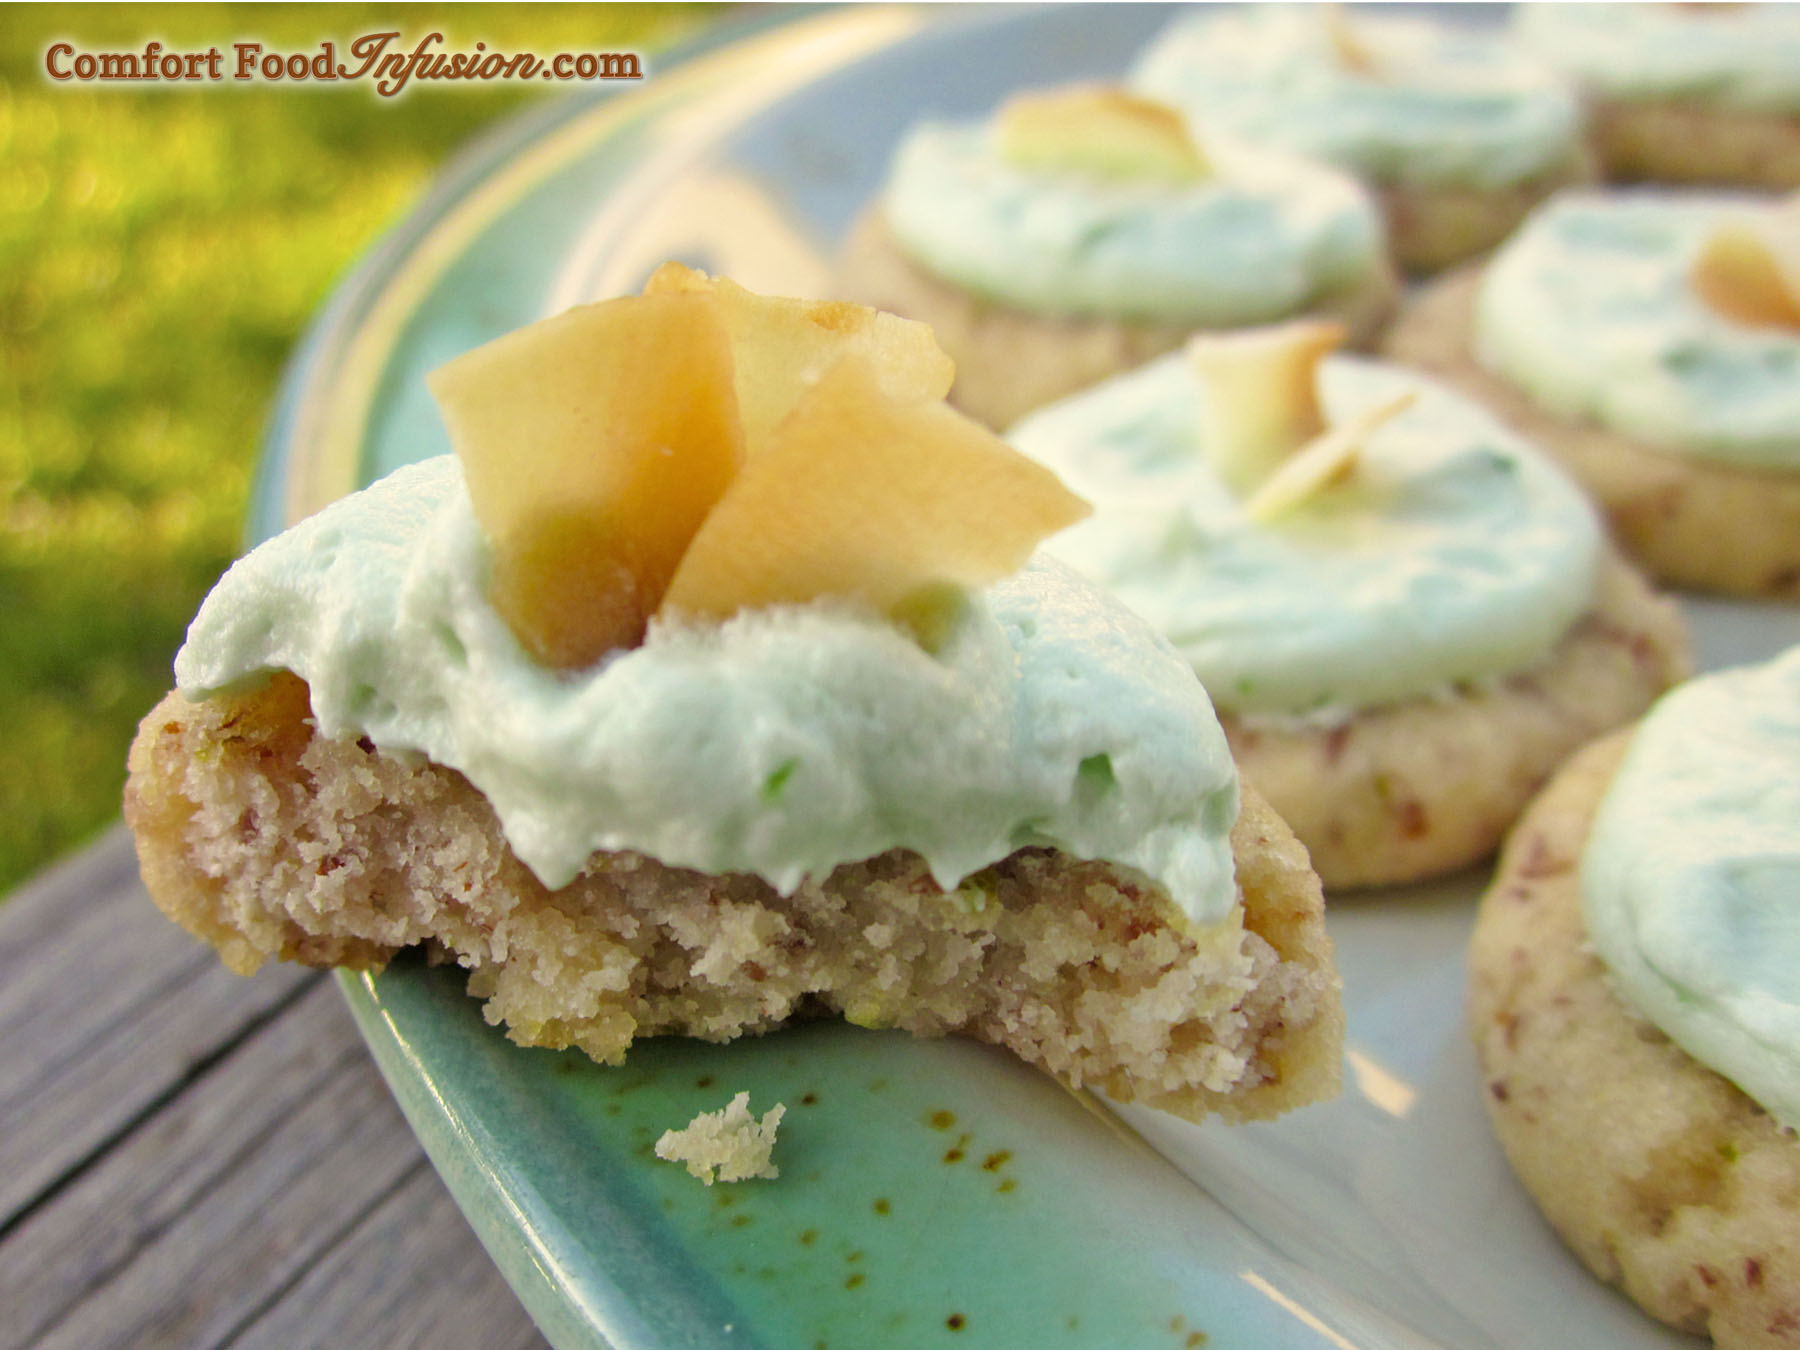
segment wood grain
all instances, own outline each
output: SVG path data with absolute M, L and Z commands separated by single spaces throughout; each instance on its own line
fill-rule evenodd
M 451 1202 L 380 1080 L 332 983 L 313 972 L 273 967 L 246 981 L 223 970 L 209 952 L 158 915 L 139 883 L 129 841 L 120 830 L 0 906 L 0 1348 L 402 1345 L 537 1347 L 544 1344 Z
M 492 1263 L 474 1241 L 449 1195 L 430 1168 L 421 1165 L 298 1283 L 257 1314 L 229 1344 L 236 1350 L 280 1350 L 308 1343 L 319 1327 L 330 1326 L 344 1346 L 468 1346 L 491 1350 L 537 1350 L 547 1344 L 525 1316 Z
M 141 887 L 128 837 L 120 830 L 0 906 L 0 1133 L 0 1237 L 66 1177 L 211 1063 L 239 1037 L 274 1013 L 319 975 L 291 967 L 268 970 L 254 980 L 242 980 L 222 968 L 209 950 L 161 917 Z

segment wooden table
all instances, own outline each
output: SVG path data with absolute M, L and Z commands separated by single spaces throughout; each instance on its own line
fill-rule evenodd
M 160 916 L 140 885 L 130 840 L 121 827 L 0 904 L 0 1348 L 291 1347 L 537 1347 L 545 1344 L 467 1226 L 391 1099 L 330 977 L 288 966 L 270 966 L 249 980 L 229 974 L 207 948 Z

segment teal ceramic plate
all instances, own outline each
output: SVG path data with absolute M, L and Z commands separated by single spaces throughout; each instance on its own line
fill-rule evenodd
M 346 995 L 394 1092 L 477 1233 L 556 1346 L 982 1347 L 1593 1346 L 1680 1343 L 1587 1277 L 1537 1219 L 1490 1142 L 1461 1014 L 1461 955 L 1481 877 L 1434 887 L 1358 899 L 1332 909 L 1352 1033 L 1345 1096 L 1268 1126 L 1194 1127 L 1148 1112 L 1110 1110 L 984 1048 L 815 1023 L 723 1048 L 673 1040 L 638 1045 L 622 1069 L 512 1046 L 484 1023 L 456 973 L 403 962 L 378 978 L 345 980 Z M 572 302 L 635 289 L 655 264 L 674 256 L 773 292 L 818 293 L 830 246 L 873 190 L 897 135 L 918 113 L 976 113 L 1017 85 L 1116 72 L 1165 15 L 1124 7 L 950 13 L 876 9 L 776 14 L 658 67 L 630 96 L 555 105 L 476 149 L 340 291 L 295 362 L 264 457 L 253 532 L 259 536 L 398 465 L 448 449 L 420 377 L 439 361 Z M 777 1153 L 781 1181 L 706 1188 L 650 1153 L 656 1136 L 743 1090 L 756 1110 L 788 1104 Z M 1800 638 L 1793 610 L 1715 604 L 1694 609 L 1707 664 L 1759 656 Z

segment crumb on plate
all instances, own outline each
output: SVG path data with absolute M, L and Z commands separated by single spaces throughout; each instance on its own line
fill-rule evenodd
M 657 1142 L 654 1153 L 662 1160 L 684 1162 L 690 1174 L 711 1186 L 715 1179 L 730 1182 L 756 1178 L 773 1179 L 779 1176 L 779 1168 L 770 1161 L 777 1129 L 786 1109 L 779 1102 L 758 1121 L 749 1110 L 749 1093 L 740 1091 L 721 1111 L 700 1113 L 683 1129 L 666 1131 Z

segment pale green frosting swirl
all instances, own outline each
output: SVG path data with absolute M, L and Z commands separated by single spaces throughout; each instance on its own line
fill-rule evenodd
M 1640 191 L 1626 194 L 1565 193 L 1537 212 L 1491 262 L 1479 287 L 1473 345 L 1482 363 L 1515 383 L 1545 408 L 1572 419 L 1588 419 L 1661 450 L 1758 469 L 1800 470 L 1800 333 L 1742 324 L 1722 317 L 1700 300 L 1688 280 L 1689 269 L 1708 232 L 1725 219 L 1769 208 L 1766 199 L 1737 195 Z
M 367 736 L 387 751 L 417 751 L 464 774 L 490 801 L 514 850 L 548 886 L 569 882 L 595 850 L 637 850 L 677 867 L 758 874 L 782 890 L 893 848 L 916 849 L 946 888 L 1030 843 L 1137 868 L 1198 922 L 1228 916 L 1236 899 L 1229 835 L 1239 806 L 1236 772 L 1214 712 L 1186 664 L 1123 607 L 1057 564 L 1044 562 L 968 600 L 935 654 L 871 611 L 819 603 L 748 612 L 720 626 L 653 625 L 646 643 L 578 673 L 556 673 L 529 660 L 485 597 L 490 557 L 455 459 L 446 456 L 403 469 L 262 545 L 232 567 L 203 605 L 175 665 L 180 690 L 200 698 L 276 668 L 307 679 L 319 731 L 330 738 Z
M 988 127 L 927 123 L 912 130 L 894 158 L 882 210 L 903 251 L 928 270 L 976 294 L 1027 312 L 1216 327 L 1276 320 L 1303 311 L 1320 299 L 1359 285 L 1384 267 L 1382 225 L 1363 189 L 1333 169 L 1206 139 L 1214 175 L 1190 185 L 1101 180 L 1088 175 L 1020 168 L 1003 159 Z
M 1691 1055 L 1735 1083 L 1785 1125 L 1800 1128 L 1800 647 L 1767 664 L 1702 677 L 1665 695 L 1641 724 L 1595 818 L 1580 866 L 1584 912 L 1591 942 L 1609 969 L 1620 995 Z
M 1515 33 L 1521 42 L 1595 93 L 1617 100 L 1670 99 L 1769 112 L 1800 112 L 1800 7 L 1787 3 L 1760 3 L 1743 6 L 1715 5 L 1691 8 L 1667 4 L 1531 4 L 1515 7 Z
M 1347 716 L 1355 710 L 1448 692 L 1455 683 L 1498 677 L 1541 663 L 1593 600 L 1602 536 L 1590 506 L 1564 475 L 1482 410 L 1410 371 L 1359 358 L 1333 357 L 1322 365 L 1321 396 L 1329 421 L 1341 422 L 1410 388 L 1419 401 L 1372 436 L 1353 479 L 1266 525 L 1253 522 L 1207 461 L 1199 434 L 1203 386 L 1184 355 L 1178 353 L 1030 416 L 1008 434 L 1012 444 L 1050 466 L 1096 507 L 1094 516 L 1047 542 L 1046 550 L 1111 588 L 1187 656 L 1219 707 L 1241 713 Z
M 1378 61 L 1379 79 L 1347 67 L 1331 41 L 1331 7 L 1249 5 L 1216 10 L 1208 5 L 1173 22 L 1141 55 L 1129 79 L 1135 89 L 1183 108 L 1197 125 L 1333 162 L 1377 180 L 1494 188 L 1509 186 L 1560 168 L 1576 153 L 1582 129 L 1578 101 L 1562 77 L 1502 36 L 1407 17 L 1375 16 L 1361 9 L 1347 19 L 1356 38 Z

